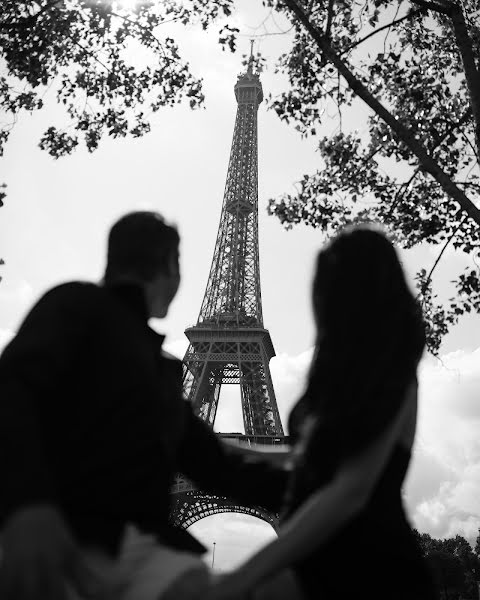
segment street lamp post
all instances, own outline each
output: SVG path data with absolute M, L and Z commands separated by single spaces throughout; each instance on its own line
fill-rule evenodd
M 216 542 L 213 542 L 213 547 L 212 562 L 212 566 L 211 564 L 212 570 L 214 566 L 215 554 L 215 550 Z

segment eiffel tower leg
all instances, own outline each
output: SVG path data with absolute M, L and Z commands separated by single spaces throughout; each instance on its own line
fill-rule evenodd
M 268 398 L 270 401 L 270 409 L 272 413 L 273 417 L 273 422 L 275 425 L 275 435 L 284 435 L 284 432 L 279 412 L 270 371 L 268 360 L 265 356 L 264 358 L 263 365 Z
M 212 427 L 215 420 L 223 375 L 222 365 L 217 363 L 196 361 L 193 365 L 189 364 L 189 368 L 184 375 L 184 389 L 188 399 L 192 402 L 194 413 Z M 191 380 L 189 388 L 186 387 Z
M 218 406 L 218 402 L 222 383 L 222 375 L 221 368 L 219 372 L 218 366 L 214 369 L 209 369 L 207 364 L 206 372 L 207 370 L 209 374 L 208 381 L 208 389 L 203 401 L 202 408 L 205 412 L 205 418 L 200 412 L 200 416 L 213 428 L 216 416 Z
M 198 387 L 203 379 L 203 373 L 206 366 L 206 360 L 201 360 L 198 356 L 198 352 L 192 343 L 190 344 L 185 355 L 183 363 L 183 378 L 182 385 L 185 398 L 192 402 L 196 395 Z M 201 349 L 205 351 L 209 344 L 205 344 L 206 348 Z
M 279 417 L 268 368 L 263 362 L 241 362 L 241 384 L 242 404 L 245 432 L 246 435 L 283 435 L 283 431 Z

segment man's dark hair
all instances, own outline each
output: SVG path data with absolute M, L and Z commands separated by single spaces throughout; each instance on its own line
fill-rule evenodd
M 118 220 L 111 228 L 108 239 L 107 262 L 105 277 L 106 282 L 126 275 L 135 277 L 146 282 L 151 281 L 158 273 L 167 268 L 168 260 L 172 253 L 178 251 L 179 235 L 175 227 L 167 224 L 159 213 L 148 211 L 139 211 L 127 214 Z

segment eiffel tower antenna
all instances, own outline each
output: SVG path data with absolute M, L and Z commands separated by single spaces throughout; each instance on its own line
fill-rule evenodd
M 251 45 L 250 50 L 250 55 L 248 63 L 248 68 L 247 72 L 251 75 L 253 74 L 253 60 L 254 62 L 253 51 L 254 39 L 251 39 L 250 42 Z
M 257 117 L 258 108 L 263 99 L 263 91 L 259 75 L 253 71 L 253 40 L 251 40 L 251 52 L 246 72 L 239 75 L 234 88 L 237 105 L 237 111 L 220 220 L 211 267 L 197 323 L 184 331 L 190 343 L 183 360 L 184 368 L 183 384 L 185 396 L 192 403 L 194 412 L 210 426 L 214 425 L 222 384 L 236 384 L 240 386 L 244 434 L 218 434 L 222 437 L 229 437 L 267 444 L 285 443 L 285 439 L 269 368 L 270 359 L 276 355 L 269 331 L 264 329 L 260 282 L 258 220 L 258 172 Z M 204 516 L 220 512 L 243 512 L 264 519 L 275 527 L 276 517 L 259 508 L 240 507 L 222 498 L 213 497 L 193 488 L 190 483 L 179 477 L 173 491 L 176 495 L 172 519 L 176 525 L 187 527 Z

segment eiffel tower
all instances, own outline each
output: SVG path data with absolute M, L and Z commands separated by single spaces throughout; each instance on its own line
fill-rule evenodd
M 257 145 L 257 110 L 263 99 L 263 91 L 259 76 L 253 69 L 253 55 L 251 51 L 247 71 L 238 76 L 234 89 L 238 105 L 220 221 L 210 273 L 197 324 L 186 329 L 185 333 L 190 342 L 184 358 L 183 389 L 196 414 L 213 427 L 217 411 L 221 385 L 226 384 L 239 384 L 245 434 L 217 434 L 224 438 L 233 438 L 252 443 L 277 444 L 286 443 L 278 410 L 268 363 L 275 353 L 270 334 L 263 324 L 259 264 L 258 233 L 258 168 Z M 255 516 L 266 521 L 276 528 L 277 518 L 260 507 L 246 507 L 224 498 L 211 495 L 194 488 L 189 481 L 179 476 L 172 490 L 173 498 L 172 523 L 185 529 L 205 516 L 225 512 L 238 512 Z

